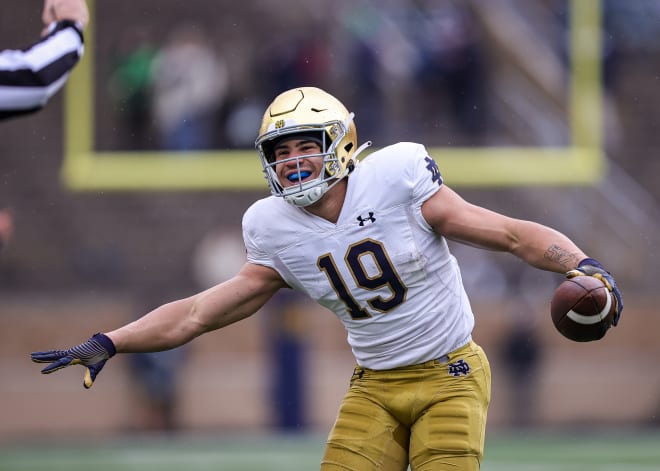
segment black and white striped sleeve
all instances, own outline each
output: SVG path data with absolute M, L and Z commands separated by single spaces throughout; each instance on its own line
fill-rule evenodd
M 26 50 L 5 50 L 0 52 L 0 120 L 36 111 L 45 106 L 48 101 L 65 83 L 73 67 L 77 64 L 83 53 L 83 37 L 81 29 L 72 21 L 64 20 L 53 24 L 48 34 Z

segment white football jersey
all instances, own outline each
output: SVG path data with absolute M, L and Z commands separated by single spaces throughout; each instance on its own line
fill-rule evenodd
M 471 340 L 474 318 L 462 281 L 457 261 L 450 253 L 445 239 L 434 233 L 421 214 L 421 204 L 441 188 L 442 180 L 438 167 L 422 145 L 413 143 L 398 143 L 374 152 L 363 160 L 349 176 L 346 198 L 337 223 L 330 222 L 273 196 L 255 202 L 246 212 L 243 219 L 243 233 L 249 262 L 274 268 L 292 288 L 303 292 L 336 314 L 348 331 L 348 341 L 358 364 L 363 367 L 380 370 L 415 364 L 441 357 Z

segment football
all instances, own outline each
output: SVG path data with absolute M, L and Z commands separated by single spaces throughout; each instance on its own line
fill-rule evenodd
M 559 285 L 555 291 L 551 303 L 551 317 L 556 328 L 564 337 L 577 342 L 585 342 L 598 340 L 602 338 L 610 327 L 616 310 L 616 302 L 614 296 L 600 280 L 591 276 L 577 276 L 566 280 Z

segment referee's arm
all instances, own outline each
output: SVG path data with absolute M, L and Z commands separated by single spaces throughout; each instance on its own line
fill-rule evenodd
M 0 120 L 36 111 L 45 106 L 48 101 L 65 83 L 73 67 L 78 63 L 83 53 L 83 29 L 80 24 L 70 20 L 62 20 L 51 23 L 46 35 L 27 50 L 5 50 L 0 52 Z

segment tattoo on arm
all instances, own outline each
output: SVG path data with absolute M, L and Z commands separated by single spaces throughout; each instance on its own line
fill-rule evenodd
M 560 265 L 567 270 L 569 270 L 575 267 L 579 261 L 579 257 L 577 254 L 569 252 L 557 245 L 551 245 L 544 254 L 545 259 L 556 263 Z

